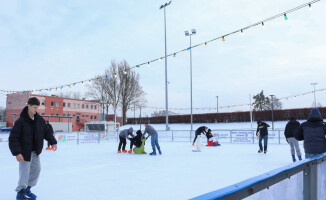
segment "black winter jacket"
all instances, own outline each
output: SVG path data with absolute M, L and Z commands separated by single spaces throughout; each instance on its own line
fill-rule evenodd
M 310 116 L 307 121 L 307 122 L 302 123 L 296 131 L 295 134 L 295 138 L 300 141 L 304 139 L 304 145 L 305 153 L 312 154 L 321 154 L 325 152 L 326 152 L 326 137 L 325 139 L 326 131 L 326 125 L 323 121 L 321 117 L 322 116 Z
M 294 137 L 294 134 L 297 128 L 299 128 L 300 124 L 298 121 L 294 120 L 290 120 L 287 124 L 285 128 L 284 134 L 286 138 Z
M 259 132 L 261 136 L 265 136 L 268 135 L 268 127 L 270 127 L 267 123 L 263 122 L 261 122 L 260 125 L 258 123 L 257 130 L 256 134 Z
M 44 139 L 48 141 L 51 145 L 58 143 L 53 135 L 53 131 L 50 130 L 46 124 L 44 119 L 37 113 L 34 116 L 34 120 L 31 119 L 28 114 L 28 107 L 26 106 L 21 113 L 19 119 L 15 123 L 10 133 L 9 140 L 9 147 L 11 152 L 13 156 L 17 156 L 21 153 L 25 161 L 31 161 L 31 151 L 35 151 L 37 155 L 41 154 L 43 146 Z
M 136 133 L 136 136 L 132 138 L 130 138 L 130 141 L 132 141 L 136 147 L 140 147 L 142 143 L 141 139 L 142 137 L 142 133 L 139 129 Z

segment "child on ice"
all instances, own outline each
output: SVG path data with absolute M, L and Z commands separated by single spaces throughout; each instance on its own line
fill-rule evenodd
M 213 146 L 221 146 L 218 141 L 217 134 L 215 133 L 214 132 L 213 137 L 212 137 L 208 140 L 211 141 L 213 144 Z

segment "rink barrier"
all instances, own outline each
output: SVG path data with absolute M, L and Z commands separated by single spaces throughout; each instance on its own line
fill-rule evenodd
M 228 129 L 217 129 L 212 131 L 212 133 L 217 133 L 219 142 L 222 143 L 243 143 L 254 144 L 258 143 L 258 137 L 256 137 L 256 130 L 252 130 L 236 129 L 232 130 Z M 104 140 L 100 138 L 105 134 L 105 138 L 108 138 L 109 141 L 119 141 L 119 131 L 109 131 L 105 132 L 56 132 L 55 135 L 57 137 L 61 135 L 65 137 L 67 136 L 70 142 L 75 140 L 77 144 L 83 143 L 81 142 L 87 143 L 86 140 L 92 143 L 100 143 Z M 195 131 L 185 130 L 172 130 L 168 131 L 158 130 L 159 140 L 163 142 L 192 142 L 195 136 Z M 269 144 L 287 144 L 286 140 L 284 136 L 284 130 L 269 130 Z M 0 142 L 8 142 L 9 133 L 0 132 Z M 87 139 L 85 139 L 85 133 L 87 133 Z
M 248 197 L 263 190 L 269 190 L 271 186 L 272 186 L 286 179 L 291 179 L 291 177 L 296 175 L 301 172 L 303 173 L 303 179 L 302 190 L 301 198 L 293 198 L 293 199 L 316 200 L 322 199 L 326 194 L 326 190 L 325 186 L 326 180 L 326 152 L 314 158 L 310 159 L 303 160 L 292 164 L 286 167 L 279 168 L 266 173 L 246 180 L 224 188 L 205 194 L 199 196 L 189 200 L 234 200 L 243 199 Z M 316 169 L 322 164 L 324 168 Z M 319 191 L 320 195 L 317 195 Z

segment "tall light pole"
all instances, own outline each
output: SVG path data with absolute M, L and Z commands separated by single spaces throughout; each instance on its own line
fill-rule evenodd
M 272 100 L 272 130 L 274 130 L 274 116 L 273 112 L 274 106 L 274 96 L 276 95 L 270 95 Z
M 193 111 L 192 94 L 192 49 L 191 36 L 196 34 L 196 30 L 194 29 L 192 29 L 190 34 L 188 31 L 185 31 L 185 36 L 189 36 L 190 38 L 190 48 L 189 46 L 190 52 L 190 88 L 191 96 L 190 94 L 191 108 L 191 131 L 193 131 Z
M 165 89 L 166 105 L 166 129 L 168 132 L 168 87 L 167 83 L 168 85 L 167 74 L 167 48 L 166 31 L 166 12 L 165 8 L 169 5 L 171 4 L 171 0 L 169 3 L 165 3 L 165 4 L 160 6 L 160 9 L 164 8 L 164 23 L 165 39 Z
M 217 114 L 218 112 L 218 100 L 219 96 L 216 96 L 217 102 Z
M 314 103 L 316 109 L 316 100 L 315 89 L 315 85 L 316 87 L 317 83 L 311 83 L 312 86 L 313 84 L 314 90 Z

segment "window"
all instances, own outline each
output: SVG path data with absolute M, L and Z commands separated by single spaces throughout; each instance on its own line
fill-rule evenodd
M 85 105 L 83 103 L 82 105 L 82 109 L 84 109 Z
M 51 105 L 52 108 L 54 106 L 54 102 L 52 100 Z
M 90 115 L 86 115 L 86 118 L 90 117 L 88 116 Z
M 95 111 L 97 106 L 95 105 L 94 105 L 94 106 Z
M 56 102 L 56 107 L 59 107 L 59 102 Z
M 75 109 L 76 108 L 76 104 L 74 102 L 73 104 L 73 108 Z
M 70 116 L 70 114 L 67 114 L 67 116 Z
M 94 116 L 95 121 L 97 118 L 97 116 Z
M 88 109 L 88 105 L 86 105 L 86 109 Z
M 42 105 L 44 106 L 45 105 L 45 101 L 42 101 Z
M 42 115 L 45 115 L 45 113 L 42 113 Z
M 80 104 L 77 104 L 78 108 L 79 110 L 80 108 Z
M 63 116 L 66 116 L 66 114 L 63 114 Z
M 52 114 L 51 112 L 51 116 L 54 116 L 53 112 Z
M 82 115 L 83 119 L 85 116 L 86 115 Z
M 93 118 L 92 114 L 90 117 L 91 121 Z
M 56 114 L 56 116 L 59 116 L 59 114 Z
M 72 104 L 68 103 L 68 107 L 72 106 L 70 105 Z
M 63 103 L 63 107 L 65 107 L 65 103 Z
M 73 114 L 73 117 L 75 117 L 75 114 Z
M 93 105 L 91 105 L 91 109 L 93 109 Z

